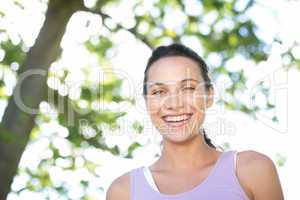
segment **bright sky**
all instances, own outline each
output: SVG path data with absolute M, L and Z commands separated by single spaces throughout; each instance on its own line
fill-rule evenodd
M 208 128 L 212 128 L 221 134 L 211 134 L 210 136 L 217 145 L 226 142 L 230 142 L 231 148 L 239 150 L 253 149 L 266 154 L 275 161 L 279 153 L 287 158 L 286 164 L 278 169 L 286 199 L 291 200 L 298 196 L 298 181 L 300 177 L 298 170 L 300 162 L 297 153 L 297 148 L 299 139 L 297 123 L 297 109 L 300 98 L 298 94 L 300 82 L 300 74 L 299 70 L 291 69 L 287 74 L 282 68 L 283 62 L 279 56 L 282 51 L 294 41 L 300 42 L 300 26 L 297 26 L 300 15 L 300 1 L 289 1 L 279 0 L 273 1 L 259 0 L 258 5 L 251 10 L 250 14 L 258 25 L 260 36 L 268 43 L 276 34 L 283 40 L 283 44 L 272 47 L 272 53 L 267 61 L 262 63 L 257 67 L 251 67 L 245 68 L 246 74 L 249 79 L 247 83 L 249 87 L 255 89 L 255 85 L 258 81 L 265 80 L 271 84 L 272 94 L 276 100 L 276 112 L 281 116 L 279 125 L 274 124 L 263 114 L 259 115 L 259 120 L 255 121 L 249 117 L 238 112 L 228 111 L 223 111 L 216 105 L 208 111 L 207 118 L 205 123 Z M 118 70 L 126 81 L 123 87 L 123 95 L 135 96 L 139 106 L 133 107 L 126 105 L 120 105 L 123 109 L 129 111 L 125 121 L 120 121 L 122 128 L 126 133 L 121 136 L 107 136 L 107 142 L 111 145 L 118 144 L 124 151 L 133 140 L 141 142 L 145 147 L 136 151 L 134 161 L 112 157 L 108 154 L 93 150 L 84 153 L 87 157 L 100 163 L 106 163 L 97 170 L 102 179 L 94 179 L 83 169 L 76 172 L 77 176 L 71 173 L 63 173 L 57 168 L 52 168 L 50 172 L 56 181 L 73 178 L 68 182 L 71 189 L 70 196 L 76 198 L 82 192 L 78 187 L 76 177 L 86 176 L 88 180 L 92 180 L 95 187 L 88 192 L 95 195 L 100 199 L 104 198 L 104 193 L 100 194 L 95 185 L 107 188 L 113 179 L 125 172 L 140 165 L 147 165 L 153 162 L 153 155 L 159 151 L 157 144 L 160 138 L 153 128 L 145 111 L 143 99 L 140 95 L 143 72 L 150 50 L 144 45 L 137 41 L 129 34 L 123 31 L 112 39 L 119 45 L 115 48 L 116 56 L 112 60 L 113 67 Z M 98 17 L 79 12 L 72 19 L 62 44 L 64 51 L 63 59 L 53 66 L 53 70 L 57 66 L 72 66 L 72 75 L 69 81 L 77 81 L 81 74 L 81 67 L 89 66 L 93 74 L 97 74 L 99 69 L 96 58 L 92 57 L 79 43 L 84 41 L 91 35 L 98 33 L 107 34 L 101 27 Z M 41 11 L 47 8 L 36 0 L 28 0 L 24 5 L 26 9 L 22 11 L 14 6 L 8 1 L 0 1 L 0 7 L 4 10 L 9 10 L 6 22 L 0 19 L 0 28 L 5 27 L 15 43 L 19 43 L 16 33 L 19 33 L 28 45 L 32 45 L 34 41 L 32 36 L 36 35 L 43 20 Z M 51 156 L 47 150 L 48 140 L 44 139 L 29 146 L 22 159 L 21 165 L 35 169 L 41 157 Z M 133 130 L 128 129 L 128 122 L 133 123 L 134 119 L 143 119 L 147 131 L 143 135 L 136 137 L 127 135 Z M 116 20 L 120 21 L 130 17 L 130 5 L 125 0 L 119 8 Z M 42 131 L 47 136 L 53 134 L 48 130 L 59 129 L 58 134 L 62 135 L 66 134 L 66 130 L 62 129 L 56 123 L 44 124 Z M 68 154 L 68 143 L 63 139 L 56 139 L 55 145 L 62 147 L 63 153 Z M 17 189 L 29 178 L 21 175 L 16 180 L 13 187 Z M 29 192 L 24 192 L 21 199 L 39 199 L 40 195 Z M 241 62 L 240 66 L 249 66 L 253 63 L 238 58 L 232 61 L 232 65 Z M 232 134 L 228 134 L 223 128 L 234 125 L 234 130 Z M 87 32 L 84 27 L 89 18 L 92 24 Z M 300 59 L 300 47 L 292 53 Z M 201 46 L 191 45 L 194 50 L 201 51 Z M 167 24 L 176 29 L 176 24 L 166 20 Z M 10 200 L 19 199 L 11 194 Z M 78 166 L 82 165 L 82 159 L 77 161 Z M 124 24 L 130 27 L 130 20 Z M 39 156 L 34 152 L 42 152 Z M 1 110 L 5 109 L 2 102 Z M 189 12 L 196 12 L 190 8 Z M 4 37 L 0 33 L 0 40 Z M 61 165 L 65 165 L 62 160 Z M 123 166 L 121 170 L 119 166 Z

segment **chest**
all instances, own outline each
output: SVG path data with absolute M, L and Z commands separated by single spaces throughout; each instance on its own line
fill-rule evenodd
M 203 183 L 209 178 L 211 170 L 212 167 L 207 167 L 207 168 L 193 172 L 179 173 L 172 173 L 154 172 L 152 173 L 152 177 L 159 191 L 164 194 L 177 194 L 193 190 L 195 188 Z

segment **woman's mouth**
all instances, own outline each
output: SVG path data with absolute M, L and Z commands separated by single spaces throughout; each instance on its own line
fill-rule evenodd
M 186 114 L 174 115 L 166 115 L 162 117 L 162 118 L 166 124 L 170 127 L 178 128 L 182 127 L 186 124 L 187 124 L 190 119 L 192 115 L 192 113 L 184 113 Z

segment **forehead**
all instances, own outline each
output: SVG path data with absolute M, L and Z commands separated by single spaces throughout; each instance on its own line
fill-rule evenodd
M 153 83 L 157 82 L 170 84 L 179 82 L 180 81 L 186 79 L 190 79 L 201 80 L 201 73 L 199 67 L 196 62 L 188 58 L 180 56 L 171 56 L 173 57 L 168 57 L 162 58 L 153 63 L 150 68 L 148 72 L 148 81 L 149 83 Z

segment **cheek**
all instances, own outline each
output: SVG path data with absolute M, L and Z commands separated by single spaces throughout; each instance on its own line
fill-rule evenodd
M 158 103 L 152 101 L 148 101 L 146 105 L 148 114 L 153 118 L 154 116 L 155 118 L 156 114 L 157 116 L 160 109 L 160 107 Z
M 147 111 L 149 115 L 154 126 L 159 129 L 162 127 L 163 122 L 161 118 L 160 117 L 160 108 L 159 104 L 155 103 L 148 103 L 147 106 Z
M 199 112 L 201 111 L 202 113 L 205 109 L 206 105 L 206 100 L 205 95 L 204 95 L 200 93 L 196 93 L 189 97 L 188 99 L 187 97 L 188 102 L 187 103 L 191 106 L 192 106 L 195 111 Z

